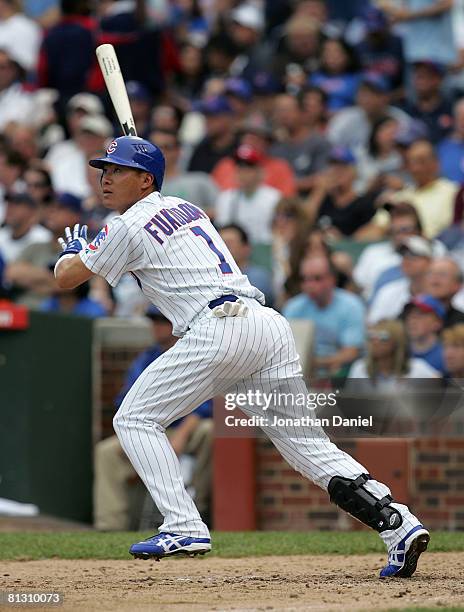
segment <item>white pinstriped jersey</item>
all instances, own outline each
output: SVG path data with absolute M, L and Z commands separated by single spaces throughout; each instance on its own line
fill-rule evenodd
M 192 204 L 176 197 L 162 196 L 157 191 L 138 202 L 121 215 L 114 217 L 80 255 L 82 261 L 89 270 L 104 277 L 112 286 L 116 285 L 123 274 L 129 272 L 133 274 L 144 294 L 173 323 L 173 334 L 177 336 L 183 335 L 196 315 L 205 309 L 209 302 L 223 295 L 230 294 L 258 299 L 264 305 L 264 296 L 259 290 L 251 285 L 246 276 L 242 274 L 225 244 L 204 212 Z

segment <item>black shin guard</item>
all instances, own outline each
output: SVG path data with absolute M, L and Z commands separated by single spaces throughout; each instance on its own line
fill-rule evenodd
M 402 523 L 402 518 L 399 512 L 390 505 L 393 500 L 390 494 L 379 500 L 366 489 L 364 485 L 371 477 L 367 474 L 362 474 L 354 480 L 337 476 L 333 477 L 330 481 L 328 487 L 328 492 L 332 502 L 344 510 L 363 523 L 379 532 L 398 528 Z

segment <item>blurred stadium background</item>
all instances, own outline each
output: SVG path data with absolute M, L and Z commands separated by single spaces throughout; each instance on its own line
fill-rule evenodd
M 362 377 L 368 393 L 392 400 L 407 392 L 406 380 L 438 380 L 441 392 L 460 390 L 464 376 L 464 105 L 464 8 L 462 0 L 278 0 L 134 0 L 61 0 L 0 0 L 0 499 L 0 515 L 56 517 L 105 530 L 147 529 L 157 517 L 133 473 L 119 471 L 119 449 L 101 443 L 113 436 L 111 422 L 130 369 L 142 351 L 164 350 L 170 345 L 159 313 L 150 312 L 134 280 L 126 277 L 114 291 L 99 278 L 75 293 L 58 291 L 51 273 L 59 251 L 56 240 L 67 224 L 87 223 L 93 238 L 109 217 L 100 200 L 99 173 L 86 165 L 120 133 L 95 60 L 94 48 L 107 41 L 115 46 L 126 81 L 139 134 L 156 142 L 167 156 L 167 173 L 163 193 L 188 199 L 210 213 L 242 269 L 293 325 L 304 367 L 313 389 L 337 390 Z M 217 530 L 353 530 L 361 527 L 328 503 L 327 496 L 288 467 L 267 440 L 247 435 L 224 437 L 222 400 L 215 398 L 215 425 L 193 445 L 172 433 L 192 493 L 202 492 L 206 519 Z M 457 393 L 451 410 L 456 417 L 435 430 L 352 436 L 339 441 L 435 530 L 464 529 L 464 428 Z M 207 484 L 198 480 L 198 461 L 206 461 Z M 114 471 L 121 475 L 111 491 L 101 492 Z M 94 503 L 97 495 L 105 497 L 98 521 Z M 205 412 L 198 422 L 214 418 Z

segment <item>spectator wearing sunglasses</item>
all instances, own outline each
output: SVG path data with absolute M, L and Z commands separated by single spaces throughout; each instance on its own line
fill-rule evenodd
M 408 343 L 403 323 L 396 320 L 382 320 L 368 328 L 366 356 L 356 361 L 352 365 L 348 375 L 349 379 L 369 379 L 372 386 L 378 389 L 385 390 L 396 388 L 401 379 L 424 378 L 435 378 L 439 376 L 438 372 L 422 359 L 409 356 Z

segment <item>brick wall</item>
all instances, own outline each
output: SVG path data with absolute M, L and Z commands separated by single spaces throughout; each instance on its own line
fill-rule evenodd
M 395 490 L 407 490 L 408 499 L 402 498 L 423 520 L 431 529 L 464 529 L 464 438 L 438 439 L 402 441 L 406 446 L 409 465 L 405 465 L 401 474 L 396 474 L 397 470 L 392 470 L 392 480 L 387 483 Z M 256 443 L 257 467 L 257 525 L 259 529 L 276 530 L 364 529 L 362 525 L 331 504 L 326 493 L 293 470 L 281 457 L 270 441 L 261 437 Z M 356 457 L 361 452 L 362 440 L 336 441 L 342 449 Z M 388 463 L 382 447 L 383 441 L 378 442 L 377 462 Z M 375 441 L 370 440 L 371 451 L 375 451 Z M 376 474 L 371 462 L 366 467 Z
M 453 438 L 449 439 L 431 439 L 415 440 L 412 444 L 411 453 L 413 474 L 412 502 L 416 512 L 430 528 L 455 529 L 464 529 L 464 438 Z
M 112 424 L 112 420 L 115 413 L 114 401 L 120 390 L 123 384 L 125 375 L 130 365 L 137 355 L 141 352 L 141 348 L 135 348 L 131 349 L 115 347 L 103 348 L 100 353 L 101 385 L 100 395 L 102 410 L 101 416 L 102 438 L 110 436 L 114 434 Z

